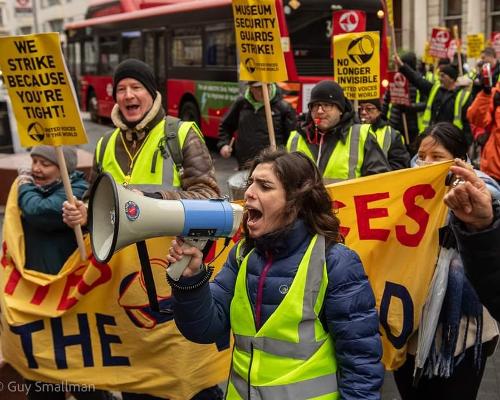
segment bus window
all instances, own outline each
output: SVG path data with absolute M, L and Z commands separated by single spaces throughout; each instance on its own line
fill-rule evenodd
M 119 63 L 119 51 L 118 38 L 115 36 L 107 36 L 105 37 L 100 37 L 99 46 L 100 50 L 99 63 L 98 68 L 99 74 L 112 74 L 115 68 Z
M 172 50 L 172 67 L 197 66 L 202 66 L 202 39 L 201 30 L 198 28 L 181 28 L 173 31 Z
M 141 31 L 134 31 L 130 32 L 122 32 L 122 50 L 121 59 L 124 60 L 130 58 L 142 59 L 142 52 L 141 35 Z
M 93 40 L 88 40 L 84 42 L 83 67 L 83 75 L 93 75 L 97 74 L 97 53 L 95 44 Z
M 143 31 L 144 55 L 144 59 L 145 63 L 151 66 L 154 70 L 158 86 L 162 88 L 165 84 L 165 54 L 164 31 Z
M 218 25 L 207 27 L 206 32 L 205 63 L 208 66 L 234 66 L 236 63 L 236 56 L 235 37 L 233 27 L 225 24 L 218 24 Z

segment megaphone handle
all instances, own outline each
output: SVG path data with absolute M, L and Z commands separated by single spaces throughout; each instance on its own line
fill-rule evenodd
M 182 259 L 174 263 L 170 264 L 168 268 L 167 267 L 167 272 L 171 279 L 178 281 L 189 263 L 191 259 L 191 256 L 184 256 Z M 204 248 L 208 240 L 206 239 L 184 239 L 184 242 L 181 248 L 185 249 L 193 246 L 201 250 Z

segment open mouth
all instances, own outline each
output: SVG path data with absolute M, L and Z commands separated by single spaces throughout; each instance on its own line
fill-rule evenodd
M 126 108 L 128 111 L 135 111 L 139 109 L 141 107 L 138 105 L 127 105 Z
M 262 218 L 262 212 L 256 209 L 252 208 L 247 208 L 248 218 L 247 223 L 251 224 L 255 224 L 256 222 Z

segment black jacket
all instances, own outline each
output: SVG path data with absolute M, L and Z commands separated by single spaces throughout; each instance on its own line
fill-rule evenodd
M 454 108 L 455 100 L 462 87 L 458 87 L 451 91 L 448 90 L 441 86 L 440 86 L 436 94 L 432 104 L 430 125 L 440 122 L 448 122 L 453 123 L 454 115 Z M 423 78 L 415 71 L 412 68 L 405 64 L 399 68 L 399 71 L 422 93 L 428 97 L 432 89 L 433 85 L 432 83 Z M 466 116 L 467 110 L 473 99 L 473 95 L 471 94 L 462 109 L 461 116 L 463 127 L 463 131 L 468 144 L 472 144 L 472 133 Z
M 478 232 L 469 232 L 464 225 L 456 218 L 452 214 L 451 221 L 451 225 L 456 237 L 460 254 L 469 279 L 476 290 L 482 303 L 496 320 L 500 322 L 500 206 L 497 204 L 495 208 L 495 218 L 491 228 Z
M 251 160 L 258 155 L 260 151 L 270 145 L 269 137 L 264 106 L 262 105 L 256 109 L 246 96 L 239 96 L 226 113 L 221 121 L 218 134 L 219 139 L 217 146 L 219 150 L 225 145 L 229 144 L 234 133 L 238 131 L 234 146 L 235 152 L 239 167 L 243 168 L 247 162 Z M 276 142 L 277 147 L 284 146 L 289 136 L 290 132 L 294 130 L 296 125 L 296 113 L 292 106 L 284 100 L 278 90 L 275 95 L 271 100 L 271 109 Z

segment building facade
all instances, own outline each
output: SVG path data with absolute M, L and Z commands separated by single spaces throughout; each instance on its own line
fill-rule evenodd
M 451 28 L 457 24 L 462 41 L 466 45 L 468 34 L 484 33 L 486 41 L 490 36 L 491 32 L 500 31 L 500 0 L 394 0 L 395 22 L 398 40 L 398 47 L 405 49 L 413 49 L 417 54 L 422 55 L 424 50 L 425 44 L 429 39 L 433 27 L 444 26 Z

